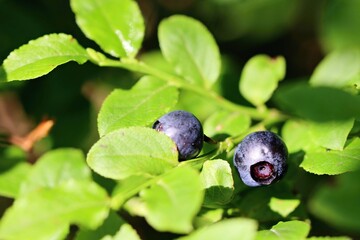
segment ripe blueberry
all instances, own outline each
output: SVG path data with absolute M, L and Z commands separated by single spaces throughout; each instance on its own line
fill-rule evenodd
M 202 126 L 199 120 L 192 114 L 188 112 L 179 110 L 178 111 L 174 111 L 167 114 L 158 119 L 153 125 L 153 129 L 164 133 L 172 139 L 175 143 L 177 147 L 179 154 L 179 160 L 185 160 L 193 158 L 197 156 L 200 152 L 202 148 L 203 144 L 204 137 L 203 130 Z
M 235 154 L 233 159 L 234 165 L 237 169 L 241 179 L 247 185 L 253 187 L 264 185 L 268 185 L 281 178 L 285 173 L 287 169 L 287 164 L 288 152 L 285 143 L 275 134 L 269 131 L 259 131 L 247 135 L 235 149 Z

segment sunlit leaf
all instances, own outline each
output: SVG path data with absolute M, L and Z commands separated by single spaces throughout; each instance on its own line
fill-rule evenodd
M 23 183 L 27 176 L 30 172 L 32 168 L 30 164 L 26 160 L 26 153 L 22 149 L 15 147 L 7 147 L 1 151 L 0 158 L 0 195 L 6 197 L 13 198 L 17 197 L 20 191 L 21 184 Z
M 290 221 L 288 222 L 280 222 L 274 226 L 269 230 L 263 230 L 258 232 L 256 238 L 256 240 L 280 240 L 285 239 L 294 240 L 305 239 L 309 233 L 310 229 L 310 225 L 307 223 L 299 221 Z
M 125 127 L 134 126 L 146 126 L 151 124 L 162 115 L 166 113 L 176 104 L 178 97 L 178 91 L 176 87 L 171 86 L 156 78 L 148 76 L 141 79 L 131 90 L 116 89 L 107 97 L 103 104 L 98 116 L 98 129 L 101 137 L 102 136 L 114 130 Z
M 64 34 L 50 34 L 31 41 L 10 53 L 3 63 L 4 74 L 7 81 L 18 80 L 25 80 L 37 78 L 48 73 L 58 66 L 71 61 L 75 61 L 80 64 L 84 63 L 88 60 L 88 56 L 84 48 L 82 48 L 72 36 Z
M 330 150 L 322 148 L 318 148 L 307 151 L 303 161 L 300 166 L 309 172 L 317 174 L 327 174 L 331 175 L 344 173 L 350 171 L 354 171 L 360 168 L 360 138 L 355 138 L 348 143 L 342 151 L 334 150 Z
M 286 217 L 291 213 L 299 206 L 300 202 L 300 200 L 298 199 L 283 199 L 272 197 L 274 198 L 271 198 L 269 205 L 272 211 L 279 213 L 281 216 Z
M 119 217 L 117 213 L 111 211 L 108 216 L 104 221 L 101 226 L 95 229 L 91 229 L 85 228 L 79 230 L 76 235 L 76 240 L 98 240 L 102 238 L 103 237 L 110 235 L 115 235 L 121 226 L 125 223 L 124 220 Z
M 354 48 L 343 50 L 338 50 L 333 52 L 328 55 L 319 63 L 310 79 L 310 83 L 315 86 L 323 86 L 340 87 L 344 87 L 353 83 L 354 79 L 360 76 L 360 49 Z
M 50 151 L 45 154 L 40 158 L 38 160 L 30 173 L 25 180 L 21 188 L 21 194 L 25 194 L 31 191 L 37 190 L 45 187 L 48 188 L 53 188 L 59 185 L 64 182 L 71 180 L 91 180 L 91 175 L 89 167 L 86 164 L 85 157 L 81 150 L 68 148 L 63 148 Z
M 19 198 L 14 203 L 14 205 L 7 210 L 0 223 L 0 238 L 3 239 L 63 239 L 69 231 L 70 224 L 77 224 L 89 228 L 97 228 L 108 214 L 108 203 L 105 190 L 104 190 L 94 183 L 90 182 L 69 181 L 53 189 L 42 189 L 38 191 L 34 191 Z
M 314 144 L 310 135 L 308 123 L 304 121 L 289 119 L 284 125 L 282 129 L 282 137 L 288 149 L 289 153 L 293 153 L 301 150 L 305 150 L 309 148 Z
M 282 80 L 285 76 L 285 72 L 286 68 L 285 63 L 285 59 L 282 57 L 271 58 L 265 55 L 258 55 L 251 58 L 246 64 L 242 72 L 239 84 L 239 88 L 241 93 L 248 101 L 257 106 L 263 104 L 268 101 L 271 97 L 274 91 L 278 87 L 278 82 Z
M 249 128 L 251 123 L 250 116 L 246 115 L 234 112 L 235 113 L 230 113 L 226 111 L 218 111 L 213 114 L 205 121 L 204 126 L 204 132 L 209 136 L 214 136 L 218 134 L 226 134 L 230 136 L 235 136 L 239 135 Z
M 334 120 L 335 121 L 319 122 L 312 122 L 308 124 L 309 128 L 308 130 L 313 141 L 315 143 L 318 145 L 328 149 L 338 150 L 342 150 L 344 146 L 348 136 L 352 128 L 355 120 L 351 118 L 347 120 L 338 121 Z
M 233 181 L 231 168 L 228 162 L 223 160 L 212 160 L 210 161 L 206 161 L 203 166 L 200 176 L 205 189 L 205 197 L 203 205 L 207 206 L 221 206 L 227 203 L 231 200 L 233 194 L 234 186 L 234 181 Z
M 165 59 L 172 64 L 176 73 L 185 78 L 190 84 L 194 84 L 202 86 L 209 87 L 219 78 L 221 63 L 219 49 L 212 35 L 211 34 L 202 23 L 192 18 L 180 15 L 174 15 L 162 21 L 159 26 L 159 37 L 160 47 Z
M 94 41 L 106 52 L 116 57 L 134 57 L 141 46 L 144 35 L 144 21 L 141 13 L 136 1 L 130 0 L 71 0 L 71 7 L 75 14 L 77 23 L 86 36 Z
M 12 167 L 8 169 L 4 172 L 0 173 L 0 195 L 5 197 L 14 198 L 18 196 L 22 182 L 24 181 L 31 170 L 31 165 L 27 163 L 23 162 L 25 163 L 19 163 Z
M 203 239 L 212 240 L 224 239 L 225 236 L 227 240 L 253 240 L 256 234 L 257 225 L 256 221 L 251 219 L 239 218 L 233 218 L 231 219 L 227 219 L 199 229 L 187 236 L 179 238 L 178 240 L 199 240 Z
M 149 188 L 142 191 L 140 195 L 144 202 L 145 206 L 145 217 L 150 225 L 159 231 L 168 231 L 176 233 L 189 233 L 193 228 L 192 223 L 195 216 L 200 209 L 203 198 L 203 189 L 199 175 L 196 171 L 190 168 L 183 167 L 179 167 L 163 175 Z
M 102 240 L 124 240 L 122 239 L 131 240 L 141 240 L 141 239 L 135 229 L 129 224 L 123 224 L 120 229 L 116 234 L 116 235 L 112 237 L 108 236 L 101 239 Z
M 299 84 L 292 84 L 279 90 L 275 96 L 276 103 L 283 109 L 299 117 L 309 120 L 320 122 L 337 121 L 348 120 L 352 118 L 360 118 L 360 97 L 338 89 L 327 87 L 312 87 L 306 84 L 301 83 Z
M 148 175 L 159 175 L 172 168 L 178 164 L 178 153 L 175 143 L 167 136 L 152 129 L 143 127 L 131 127 L 117 130 L 110 133 L 101 138 L 90 150 L 87 157 L 87 162 L 92 169 L 99 174 L 108 178 L 117 179 L 123 179 L 133 175 L 139 175 L 143 174 Z
M 112 194 L 112 208 L 117 209 L 128 199 L 139 192 L 146 187 L 147 187 L 152 179 L 147 176 L 139 175 L 134 175 L 129 177 L 118 182 Z

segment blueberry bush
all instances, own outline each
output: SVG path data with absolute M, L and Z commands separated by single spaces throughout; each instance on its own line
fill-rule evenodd
M 312 59 L 304 57 L 300 46 L 295 58 L 272 52 L 251 54 L 235 50 L 234 39 L 242 39 L 241 46 L 261 45 L 279 36 L 292 24 L 297 24 L 294 17 L 305 1 L 216 1 L 157 1 L 163 6 L 158 12 L 162 19 L 154 23 L 149 13 L 154 4 L 150 1 L 118 0 L 70 0 L 72 15 L 64 14 L 63 19 L 56 21 L 57 9 L 64 1 L 54 1 L 52 11 L 43 14 L 55 24 L 52 30 L 38 19 L 27 15 L 14 1 L 2 0 L 1 15 L 17 21 L 17 34 L 27 36 L 38 27 L 43 34 L 31 40 L 2 38 L 2 44 L 24 40 L 16 50 L 9 49 L 0 68 L 0 130 L 1 138 L 0 161 L 0 191 L 1 199 L 0 239 L 73 239 L 77 240 L 146 239 L 177 239 L 182 240 L 223 239 L 231 240 L 248 239 L 352 239 L 360 236 L 360 138 L 360 59 L 359 2 L 355 0 L 344 2 L 339 0 L 311 2 L 311 6 L 320 11 L 318 49 Z M 311 69 L 295 75 L 288 62 L 301 62 Z M 149 39 L 155 31 L 156 44 L 149 46 Z M 13 15 L 5 9 L 20 10 Z M 69 25 L 69 34 L 60 30 Z M 86 98 L 77 96 L 80 89 Z

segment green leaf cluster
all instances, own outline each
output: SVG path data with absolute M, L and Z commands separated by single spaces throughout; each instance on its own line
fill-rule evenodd
M 140 52 L 145 34 L 145 22 L 139 7 L 134 0 L 71 0 L 70 4 L 78 25 L 87 38 L 95 42 L 103 52 L 81 46 L 74 37 L 63 33 L 50 34 L 31 41 L 10 53 L 1 66 L 3 81 L 34 79 L 44 75 L 60 65 L 72 61 L 82 64 L 90 62 L 100 67 L 120 68 L 138 74 L 139 80 L 129 89 L 115 88 L 104 100 L 97 118 L 98 138 L 85 156 L 81 150 L 67 148 L 52 150 L 43 155 L 32 165 L 25 161 L 26 155 L 17 149 L 8 148 L 2 154 L 4 160 L 0 164 L 0 195 L 14 199 L 14 203 L 6 210 L 0 222 L 0 239 L 64 239 L 72 233 L 75 239 L 140 239 L 140 232 L 122 216 L 141 217 L 155 232 L 168 232 L 176 239 L 220 239 L 226 234 L 226 239 L 318 239 L 309 235 L 311 224 L 307 209 L 315 216 L 334 226 L 359 234 L 358 208 L 353 207 L 358 196 L 353 183 L 357 181 L 360 164 L 360 100 L 359 96 L 360 56 L 358 48 L 338 49 L 325 57 L 307 82 L 282 81 L 286 78 L 286 62 L 284 56 L 255 55 L 246 62 L 238 79 L 236 92 L 239 101 L 235 102 L 224 97 L 220 87 L 225 71 L 219 48 L 213 36 L 204 24 L 193 18 L 182 15 L 174 15 L 162 20 L 157 28 L 160 51 L 149 53 Z M 248 133 L 265 129 L 277 132 L 284 140 L 290 153 L 288 174 L 277 184 L 261 188 L 250 189 L 240 182 L 232 162 L 233 149 Z M 204 133 L 212 138 L 197 158 L 179 163 L 176 145 L 169 137 L 152 129 L 153 121 L 173 109 L 185 109 L 194 113 L 204 124 Z M 312 196 L 306 195 L 306 189 L 298 189 L 298 182 L 306 175 L 336 175 L 336 187 L 325 185 Z M 71 232 L 71 225 L 77 225 L 75 233 Z M 342 201 L 342 196 L 346 196 L 346 207 Z M 112 183 L 109 189 L 104 182 Z

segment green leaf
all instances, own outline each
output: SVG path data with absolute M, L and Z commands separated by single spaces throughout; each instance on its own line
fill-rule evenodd
M 178 91 L 176 87 L 171 86 L 156 78 L 148 76 L 144 76 L 131 90 L 116 89 L 107 97 L 103 104 L 98 116 L 98 129 L 101 137 L 114 130 L 125 127 L 134 126 L 146 126 L 154 122 L 157 118 L 166 113 L 175 105 L 178 99 Z
M 219 49 L 213 37 L 203 24 L 192 18 L 180 15 L 174 15 L 162 21 L 159 26 L 159 41 L 161 50 L 166 60 L 172 64 L 176 73 L 183 77 L 187 81 L 191 84 L 199 85 L 209 88 L 218 78 L 220 74 L 221 63 Z
M 299 221 L 291 221 L 287 222 L 280 222 L 271 228 L 271 230 L 265 230 L 259 231 L 256 237 L 256 240 L 280 240 L 284 239 L 289 240 L 294 240 L 305 239 L 309 233 L 310 229 L 310 225 L 307 223 Z
M 299 120 L 291 119 L 287 121 L 286 122 L 282 129 L 282 137 L 288 149 L 289 153 L 293 153 L 297 152 L 301 150 L 305 150 L 311 148 L 314 144 L 310 135 L 309 126 L 308 127 L 308 122 Z
M 116 234 L 114 237 L 112 237 L 108 236 L 101 239 L 102 240 L 125 240 L 123 239 L 130 240 L 141 240 L 141 239 L 137 233 L 132 227 L 130 224 L 123 224 L 120 229 Z
M 310 83 L 315 86 L 323 86 L 340 87 L 344 87 L 351 84 L 356 77 L 360 76 L 360 50 L 355 48 L 343 50 L 338 50 L 331 53 L 324 58 L 316 68 L 310 79 Z
M 349 134 L 352 128 L 354 123 L 354 119 L 350 119 L 346 120 L 336 120 L 321 122 L 310 121 L 292 120 L 288 120 L 284 126 L 282 130 L 282 135 L 290 153 L 295 152 L 302 150 L 310 150 L 318 146 L 329 149 L 336 150 L 342 150 L 345 144 Z
M 351 240 L 351 238 L 349 237 L 330 237 L 326 236 L 328 237 L 311 237 L 306 239 L 313 240 Z
M 204 126 L 204 133 L 209 136 L 213 136 L 221 134 L 226 134 L 230 136 L 235 136 L 239 135 L 245 131 L 250 127 L 251 123 L 251 118 L 247 115 L 241 114 L 236 112 L 230 113 L 226 111 L 218 111 L 213 114 L 205 121 Z
M 140 240 L 140 238 L 135 230 L 129 224 L 125 223 L 123 219 L 122 219 L 114 212 L 110 212 L 108 217 L 100 227 L 94 230 L 86 229 L 82 229 L 78 232 L 76 236 L 76 240 L 97 240 L 101 239 L 102 240 L 124 240 L 122 239 L 131 240 Z
M 203 198 L 203 189 L 198 172 L 190 168 L 182 167 L 174 169 L 163 175 L 149 188 L 142 191 L 140 195 L 145 204 L 145 217 L 148 223 L 158 231 L 169 231 L 175 233 L 189 233 L 193 228 L 192 223 L 193 219 L 200 209 Z
M 144 53 L 139 56 L 140 60 L 143 62 L 147 65 L 167 73 L 174 74 L 172 66 L 169 62 L 168 63 L 162 54 L 160 50 L 152 50 L 154 51 L 149 51 Z
M 33 40 L 10 53 L 8 57 L 4 60 L 3 65 L 7 81 L 33 79 L 45 75 L 54 69 L 59 65 L 66 63 L 70 61 L 75 61 L 80 64 L 84 63 L 88 60 L 88 56 L 86 52 L 72 36 L 64 34 L 49 34 L 41 37 L 35 40 Z
M 242 72 L 239 84 L 239 88 L 241 93 L 247 101 L 257 106 L 261 106 L 270 99 L 273 93 L 278 86 L 278 82 L 282 80 L 285 76 L 286 66 L 285 59 L 282 57 L 271 58 L 271 57 L 264 55 L 258 55 L 251 58 L 246 64 Z
M 360 2 L 355 0 L 347 1 L 337 0 L 333 0 L 324 5 L 322 11 L 320 25 L 320 34 L 319 38 L 322 42 L 323 47 L 327 50 L 334 50 L 338 49 L 347 48 L 351 46 L 359 47 L 360 37 L 360 28 L 358 27 L 360 24 L 360 16 L 358 10 L 360 7 Z
M 234 189 L 234 183 L 231 168 L 228 162 L 223 160 L 213 160 L 209 161 L 206 161 L 203 165 L 202 171 L 201 171 L 200 175 L 205 191 L 204 205 L 208 207 L 213 207 L 222 206 L 230 202 L 232 198 Z
M 318 122 L 311 122 L 309 125 L 309 129 L 310 135 L 313 141 L 318 145 L 325 148 L 329 149 L 338 150 L 342 150 L 344 146 L 348 136 L 354 124 L 354 119 L 349 119 L 347 120 L 338 121 Z
M 322 185 L 317 191 L 315 191 L 313 196 L 309 203 L 309 210 L 312 214 L 334 227 L 343 231 L 350 231 L 359 234 L 360 232 L 360 207 L 359 203 L 360 195 L 358 184 L 360 181 L 360 171 L 348 173 L 337 176 L 332 180 L 331 184 Z
M 330 236 L 332 237 L 328 236 L 323 236 L 319 237 L 311 237 L 306 239 L 311 240 L 351 240 L 351 238 L 350 237 L 342 236 L 336 237 Z
M 299 84 L 292 84 L 279 90 L 275 96 L 275 100 L 280 107 L 285 110 L 300 117 L 313 121 L 324 122 L 336 120 L 348 120 L 352 118 L 360 118 L 360 96 L 352 95 L 349 93 L 338 89 L 327 87 L 311 87 L 306 84 L 301 83 Z
M 314 149 L 307 151 L 303 161 L 300 166 L 309 172 L 317 174 L 328 174 L 330 175 L 339 174 L 360 169 L 360 138 L 356 138 L 351 141 L 345 146 L 344 150 L 340 151 L 334 150 L 329 150 L 320 148 Z
M 69 181 L 52 189 L 43 189 L 31 192 L 17 199 L 14 203 L 5 213 L 0 224 L 0 239 L 35 239 L 39 240 L 44 239 L 63 239 L 69 231 L 70 224 L 76 224 L 93 229 L 99 226 L 108 214 L 108 201 L 105 190 L 104 190 L 94 183 L 90 182 L 85 182 Z
M 3 172 L 0 173 L 0 195 L 3 196 L 10 198 L 15 198 L 18 196 L 22 182 L 24 181 L 31 170 L 31 165 L 28 163 L 22 162 L 24 163 L 19 163 Z
M 112 194 L 111 206 L 115 209 L 119 209 L 124 202 L 125 204 L 125 201 L 139 192 L 144 188 L 148 186 L 152 179 L 147 176 L 139 175 L 134 175 L 129 177 L 118 182 Z
M 167 136 L 152 129 L 143 127 L 131 127 L 114 131 L 106 135 L 93 145 L 88 154 L 87 159 L 88 165 L 97 173 L 105 177 L 115 179 L 123 179 L 133 175 L 139 175 L 143 174 L 148 175 L 159 175 L 172 168 L 178 164 L 178 153 L 175 143 Z
M 210 225 L 219 221 L 221 221 L 224 215 L 224 211 L 226 211 L 222 208 L 212 209 L 205 209 L 203 208 L 201 212 L 196 217 L 194 221 L 195 228 L 198 228 Z
M 71 6 L 76 16 L 76 22 L 88 38 L 93 40 L 106 52 L 115 57 L 134 57 L 137 53 L 142 43 L 144 35 L 144 21 L 140 10 L 136 2 L 132 0 L 105 0 L 71 0 Z
M 86 164 L 85 158 L 83 152 L 80 150 L 68 148 L 59 149 L 50 151 L 41 156 L 37 161 L 32 170 L 25 180 L 21 188 L 21 194 L 25 194 L 31 191 L 37 190 L 43 188 L 53 188 L 59 185 L 64 182 L 71 180 L 91 180 L 91 175 L 89 167 Z
M 26 153 L 21 149 L 17 147 L 8 147 L 1 150 L 0 155 L 0 195 L 11 198 L 15 198 L 19 195 L 21 185 L 31 170 L 31 165 L 26 162 Z
M 299 206 L 300 202 L 300 200 L 298 199 L 282 199 L 274 197 L 272 197 L 269 204 L 271 210 L 278 213 L 283 217 L 285 218 L 286 217 L 291 213 Z
M 217 240 L 226 238 L 226 240 L 253 240 L 256 234 L 257 225 L 256 221 L 251 219 L 239 218 L 233 218 L 231 219 L 226 219 L 216 223 L 199 229 L 195 231 L 189 235 L 184 237 L 178 238 L 178 240 L 200 240 L 204 239 L 209 240 Z
M 119 229 L 124 223 L 123 219 L 120 218 L 117 213 L 110 211 L 110 213 L 101 226 L 96 229 L 92 229 L 94 230 L 84 228 L 79 230 L 76 235 L 76 240 L 98 240 L 108 235 L 115 235 Z
M 277 205 L 274 210 L 274 204 L 271 204 L 271 199 L 275 198 L 280 199 L 294 199 L 296 198 L 293 194 L 291 189 L 286 185 L 289 183 L 279 182 L 279 183 L 269 186 L 265 188 L 252 189 L 248 189 L 245 194 L 241 194 L 241 197 L 236 199 L 231 202 L 236 205 L 237 209 L 241 209 L 242 213 L 243 214 L 248 217 L 263 222 L 279 221 L 279 220 L 283 219 L 278 210 Z

